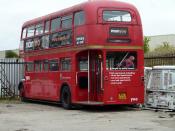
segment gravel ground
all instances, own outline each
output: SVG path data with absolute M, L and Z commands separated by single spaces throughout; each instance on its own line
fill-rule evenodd
M 0 103 L 0 131 L 104 131 L 162 131 L 175 131 L 175 117 L 173 113 L 157 112 L 152 111 L 148 110 L 130 109 L 122 107 L 114 106 L 116 107 L 85 107 L 81 109 L 77 110 L 64 110 L 62 107 L 52 104 L 33 103 L 16 103 L 15 104 L 9 103 Z

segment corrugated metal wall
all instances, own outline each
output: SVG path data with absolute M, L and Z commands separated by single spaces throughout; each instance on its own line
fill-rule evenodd
M 19 95 L 18 94 L 18 85 L 20 81 L 20 80 L 24 78 L 24 63 L 23 59 L 9 58 L 5 59 L 0 59 L 0 97 L 9 97 L 7 91 L 5 94 L 4 89 L 5 88 L 9 88 L 10 91 L 11 89 L 11 93 L 15 96 Z

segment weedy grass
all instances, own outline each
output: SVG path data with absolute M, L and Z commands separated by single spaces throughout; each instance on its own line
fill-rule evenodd
M 13 98 L 0 98 L 0 105 L 1 103 L 4 104 L 14 104 L 12 103 L 17 104 L 18 104 L 22 103 L 19 97 L 15 97 Z

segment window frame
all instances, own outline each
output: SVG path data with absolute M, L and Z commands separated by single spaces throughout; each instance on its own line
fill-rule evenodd
M 48 72 L 49 70 L 49 60 L 45 59 L 44 61 L 43 59 L 43 72 Z M 45 64 L 47 64 L 47 70 L 45 70 Z
M 45 20 L 44 23 L 44 29 L 43 34 L 46 34 L 50 32 L 51 26 L 51 20 Z M 48 31 L 46 33 L 46 29 L 47 25 L 46 27 L 47 24 L 48 22 Z
M 29 61 L 31 62 L 27 62 L 25 66 L 25 72 L 29 73 L 34 72 L 35 72 L 35 70 L 34 66 L 35 66 L 33 61 Z M 29 64 L 33 65 L 32 70 L 29 71 L 28 68 L 28 64 Z
M 61 19 L 61 29 L 64 30 L 72 29 L 73 27 L 73 17 L 74 17 L 72 13 L 71 14 L 62 16 Z M 69 20 L 70 18 L 71 20 L 71 26 L 69 27 L 63 28 L 63 21 Z
M 48 70 L 50 72 L 58 72 L 60 68 L 58 67 L 60 67 L 59 64 L 59 59 L 49 59 L 48 62 L 49 67 Z M 57 70 L 51 70 L 51 65 L 50 67 L 51 62 L 50 64 L 51 61 L 57 61 Z
M 106 66 L 105 70 L 108 71 L 117 71 L 121 70 L 119 71 L 123 70 L 127 71 L 131 70 L 133 71 L 138 70 L 139 67 L 138 66 L 139 62 L 138 64 L 138 52 L 136 51 L 108 51 L 106 52 L 105 61 L 106 59 L 105 64 L 105 68 Z M 119 67 L 123 65 L 121 64 L 130 57 L 128 56 L 134 56 L 135 60 L 133 61 L 134 67 Z M 111 62 L 114 64 L 113 66 L 113 67 L 110 65 L 111 63 L 107 57 L 111 54 L 116 54 L 118 55 L 113 55 L 113 57 L 111 57 L 115 60 Z M 121 57 L 123 59 L 117 59 L 114 57 L 118 56 L 117 58 Z M 121 56 L 123 52 L 123 54 L 125 53 L 127 54 L 123 55 L 123 57 Z M 118 63 L 116 64 L 116 62 L 115 64 L 116 60 L 118 60 Z M 118 65 L 116 68 L 114 65 Z
M 35 35 L 33 36 L 36 36 L 43 35 L 44 31 L 44 23 L 42 22 L 38 22 L 40 23 L 35 24 Z M 42 27 L 42 33 L 36 34 L 37 29 L 39 28 L 37 27 L 38 25 L 42 25 L 38 27 Z
M 87 72 L 88 71 L 88 58 L 87 57 L 81 58 L 81 56 L 78 60 L 78 68 L 80 72 Z M 87 69 L 83 68 L 85 69 L 81 69 L 81 65 L 82 63 L 79 62 L 83 62 L 81 61 L 85 62 L 83 64 L 87 64 L 86 67 L 87 65 Z M 87 63 L 85 63 L 86 61 Z
M 26 39 L 27 37 L 28 28 L 27 27 L 23 27 L 22 30 L 21 39 Z M 24 35 L 24 29 L 25 31 L 25 38 Z
M 66 72 L 67 71 L 71 71 L 72 67 L 72 62 L 70 57 L 62 57 L 64 58 L 60 58 L 60 71 L 65 71 Z M 63 60 L 66 61 L 64 60 L 69 60 L 69 69 L 63 69 L 63 63 L 62 65 Z M 64 68 L 65 68 L 65 67 L 64 66 Z
M 102 17 L 102 22 L 105 23 L 132 23 L 134 18 L 133 19 L 133 14 L 130 10 L 126 9 L 120 9 L 110 8 L 112 9 L 109 8 L 105 9 L 105 7 L 102 11 L 102 15 L 101 13 Z M 131 20 L 129 21 L 106 21 L 104 18 L 104 12 L 107 11 L 121 11 L 129 13 L 130 15 Z
M 43 70 L 43 60 L 35 60 L 34 63 L 34 72 L 37 73 L 41 73 Z M 39 70 L 36 70 L 36 64 L 40 65 L 39 66 Z
M 75 27 L 85 25 L 86 21 L 86 17 L 85 12 L 84 10 L 80 10 L 80 11 L 74 12 L 73 21 L 73 26 Z M 75 26 L 75 21 L 76 19 L 75 18 L 77 13 L 81 13 L 82 12 L 84 15 L 83 14 L 84 18 L 83 23 L 79 24 L 76 24 Z
M 24 51 L 27 52 L 34 51 L 34 42 L 33 38 L 30 38 L 24 41 Z M 27 48 L 26 47 L 27 42 L 28 43 L 31 42 L 32 44 L 32 48 L 31 49 Z M 26 51 L 26 49 L 27 49 L 27 50 Z
M 52 18 L 50 21 L 50 32 L 56 32 L 60 30 L 61 28 L 61 17 L 59 16 L 55 18 Z M 55 20 L 59 20 L 60 21 L 59 26 L 59 27 L 54 29 L 53 31 L 52 28 L 52 22 Z
M 25 46 L 24 42 L 25 43 L 23 39 L 21 41 L 20 39 L 19 51 L 24 51 L 24 44 Z
M 26 38 L 30 38 L 35 36 L 35 25 L 32 25 L 28 27 L 27 30 Z M 33 35 L 29 36 L 28 37 L 29 29 L 32 28 L 34 29 Z
M 42 46 L 42 49 L 49 49 L 50 47 L 49 47 L 50 41 L 49 38 L 51 34 L 43 34 L 41 38 L 41 46 Z M 44 41 L 44 38 L 47 38 L 48 41 Z M 44 42 L 47 42 L 47 43 L 44 43 Z M 46 45 L 48 45 L 46 46 Z M 46 39 L 45 39 L 46 40 Z

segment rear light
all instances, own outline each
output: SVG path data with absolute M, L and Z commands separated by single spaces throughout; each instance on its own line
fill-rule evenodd
M 128 28 L 124 27 L 111 27 L 109 32 L 111 36 L 128 36 Z
M 144 76 L 143 77 L 142 75 L 141 80 L 144 81 Z
M 108 76 L 105 76 L 104 79 L 106 81 L 108 81 Z
M 130 43 L 132 41 L 129 39 L 119 39 L 109 38 L 107 41 L 111 43 Z

